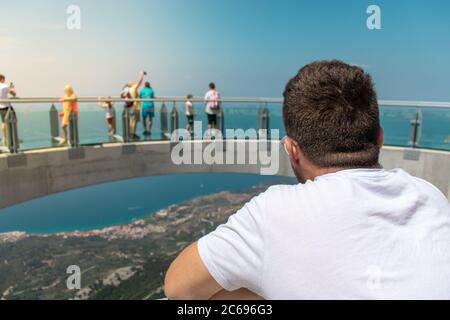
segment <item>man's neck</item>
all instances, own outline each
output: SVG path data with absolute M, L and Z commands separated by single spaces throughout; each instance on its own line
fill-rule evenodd
M 380 164 L 376 164 L 378 165 L 363 167 L 340 167 L 324 168 L 316 167 L 312 168 L 306 172 L 305 171 L 305 176 L 306 180 L 310 180 L 313 181 L 317 178 L 324 175 L 336 173 L 342 171 L 348 170 L 365 169 L 383 169 L 382 165 Z

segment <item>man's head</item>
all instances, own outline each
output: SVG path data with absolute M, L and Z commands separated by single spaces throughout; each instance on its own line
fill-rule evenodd
M 210 83 L 209 86 L 210 91 L 211 90 L 215 90 L 216 86 L 215 83 Z
M 322 61 L 310 64 L 302 68 L 299 72 L 287 85 L 284 94 L 283 116 L 288 137 L 285 142 L 296 176 L 302 181 L 313 178 L 323 172 L 330 172 L 337 169 L 362 168 L 371 168 L 379 166 L 379 157 L 380 149 L 383 143 L 383 132 L 380 125 L 377 97 L 370 75 L 366 74 L 360 67 L 351 66 L 340 61 Z
M 0 83 L 4 83 L 5 81 L 6 80 L 4 75 L 0 74 Z
M 150 82 L 145 82 L 144 87 L 147 88 L 151 88 L 151 86 Z

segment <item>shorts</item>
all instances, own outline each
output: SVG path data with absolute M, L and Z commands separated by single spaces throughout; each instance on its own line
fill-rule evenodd
M 9 108 L 10 109 L 13 111 L 15 110 L 11 107 L 7 107 L 5 108 L 1 108 L 0 111 L 1 119 L 4 124 L 5 122 L 6 116 L 8 112 Z
M 70 119 L 70 113 L 63 112 L 62 116 L 61 127 L 65 127 L 69 125 Z M 78 120 L 78 115 L 76 112 L 75 116 Z
M 140 111 L 133 108 L 128 108 L 128 111 L 130 120 L 136 123 L 138 123 L 140 120 Z
M 207 114 L 208 118 L 208 125 L 216 126 L 217 124 L 217 115 L 215 114 Z
M 142 116 L 144 120 L 148 118 L 153 119 L 155 117 L 155 113 L 153 109 L 154 108 L 143 108 L 142 111 Z
M 111 126 L 113 125 L 114 121 L 114 117 L 108 117 L 110 118 L 106 118 L 107 123 Z
M 194 123 L 194 115 L 187 115 L 187 122 L 189 125 L 193 125 Z

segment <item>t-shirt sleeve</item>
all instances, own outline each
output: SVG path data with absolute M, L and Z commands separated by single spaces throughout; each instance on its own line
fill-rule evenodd
M 260 287 L 260 278 L 262 274 L 264 246 L 264 199 L 262 194 L 247 204 L 229 219 L 227 223 L 217 228 L 217 230 L 200 239 L 198 243 L 198 248 L 201 259 L 213 278 L 227 291 L 234 291 L 243 288 L 251 289 L 254 292 L 258 292 Z

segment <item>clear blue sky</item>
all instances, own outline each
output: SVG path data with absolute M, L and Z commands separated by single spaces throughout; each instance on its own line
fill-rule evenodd
M 216 81 L 223 96 L 255 96 L 280 97 L 287 80 L 303 65 L 314 60 L 335 58 L 363 66 L 375 79 L 381 99 L 450 100 L 450 0 L 405 0 L 375 1 L 353 0 L 290 1 L 244 0 L 70 0 L 15 0 L 3 1 L 0 13 L 0 71 L 17 84 L 22 96 L 37 96 L 60 95 L 64 83 L 72 83 L 79 95 L 116 95 L 124 83 L 135 79 L 140 68 L 150 72 L 152 82 L 159 95 L 183 95 L 187 93 L 202 94 L 210 81 Z M 82 30 L 69 32 L 66 27 L 66 7 L 74 3 L 81 7 Z M 366 28 L 366 9 L 371 4 L 380 5 L 382 12 L 382 30 L 371 31 Z

